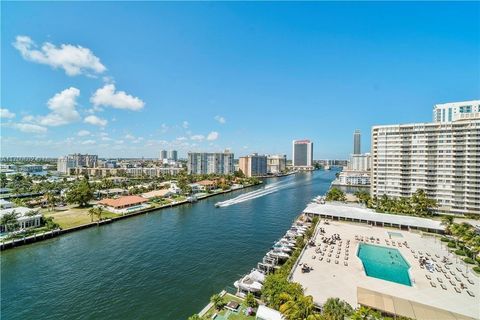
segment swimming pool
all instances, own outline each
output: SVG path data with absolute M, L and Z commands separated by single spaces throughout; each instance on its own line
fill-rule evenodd
M 410 266 L 400 253 L 398 249 L 379 246 L 361 243 L 358 250 L 357 255 L 361 259 L 367 276 L 373 277 L 409 286 L 412 286 L 411 280 L 408 271 Z

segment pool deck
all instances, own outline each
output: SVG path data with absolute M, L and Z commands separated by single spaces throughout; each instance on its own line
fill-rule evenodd
M 333 234 L 339 234 L 343 242 L 341 249 L 340 258 L 335 258 L 339 245 L 334 245 L 334 252 L 330 258 L 331 262 L 326 261 L 330 248 L 325 252 L 322 262 L 318 259 L 322 256 L 315 251 L 320 243 L 322 248 L 326 245 L 321 241 L 322 234 L 316 233 L 314 240 L 317 246 L 307 248 L 300 258 L 299 264 L 292 272 L 291 281 L 300 283 L 304 287 L 306 295 L 312 295 L 315 303 L 321 306 L 329 297 L 339 297 L 355 307 L 358 305 L 357 296 L 357 287 L 363 288 L 457 313 L 471 318 L 480 319 L 480 279 L 470 270 L 466 273 L 465 264 L 447 251 L 444 244 L 437 239 L 433 237 L 407 231 L 394 231 L 402 234 L 403 238 L 391 237 L 386 232 L 394 230 L 388 228 L 374 227 L 354 223 L 335 221 L 329 221 L 329 225 L 325 225 L 322 218 L 322 223 L 318 226 L 325 229 L 325 236 L 329 237 Z M 410 276 L 412 283 L 412 287 L 388 281 L 366 276 L 361 261 L 357 256 L 357 252 L 360 241 L 356 240 L 356 236 L 367 238 L 373 237 L 380 239 L 380 243 L 368 243 L 398 249 L 410 265 Z M 431 273 L 421 268 L 418 259 L 418 250 L 424 255 L 428 252 L 437 262 L 441 261 L 435 255 L 448 257 L 453 263 L 450 268 L 476 297 L 471 297 L 465 289 L 458 294 L 452 285 L 442 272 L 435 271 Z M 344 265 L 347 240 L 350 240 L 348 266 Z M 410 248 L 393 246 L 391 241 L 402 242 L 407 241 Z M 305 263 L 314 269 L 307 273 L 302 273 L 300 265 Z M 470 284 L 455 267 L 460 268 L 475 284 Z M 436 284 L 436 288 L 432 287 L 426 276 L 428 274 Z M 437 277 L 441 279 L 447 290 L 441 288 Z M 456 278 L 447 271 L 454 282 Z M 415 250 L 416 259 L 410 250 Z M 388 246 L 385 240 L 390 241 Z M 339 263 L 335 264 L 336 259 Z

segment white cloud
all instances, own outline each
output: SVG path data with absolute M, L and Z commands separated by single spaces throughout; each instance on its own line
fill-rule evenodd
M 218 139 L 219 135 L 219 133 L 217 132 L 213 131 L 209 133 L 207 137 L 208 142 L 209 141 L 213 141 Z
M 89 115 L 91 116 L 87 116 L 84 120 L 85 123 L 87 123 L 98 126 L 103 126 L 107 125 L 108 121 L 104 119 L 102 119 L 94 115 Z
M 217 116 L 214 117 L 215 120 L 221 124 L 225 124 L 226 123 L 226 119 L 222 116 L 217 115 Z
M 11 119 L 15 117 L 15 113 L 9 111 L 8 109 L 4 108 L 0 108 L 0 118 L 2 118 Z
M 162 124 L 161 125 L 161 131 L 162 133 L 166 133 L 169 129 L 169 127 L 164 123 Z
M 96 144 L 96 141 L 94 140 L 84 140 L 86 141 L 82 141 L 81 144 L 84 145 L 91 145 Z
M 90 131 L 86 130 L 81 130 L 76 134 L 81 137 L 85 136 L 89 136 L 91 134 Z
M 179 141 L 184 141 L 188 140 L 188 138 L 181 136 L 182 137 L 177 137 L 176 140 Z
M 94 106 L 94 107 L 104 106 L 108 107 L 108 106 L 119 109 L 127 109 L 135 111 L 141 110 L 145 104 L 142 100 L 137 97 L 130 95 L 123 91 L 116 91 L 114 84 L 106 84 L 105 86 L 97 90 L 90 99 Z
M 80 116 L 76 108 L 77 103 L 76 100 L 80 94 L 80 90 L 71 86 L 70 88 L 63 90 L 62 92 L 58 93 L 47 102 L 48 107 L 52 112 L 46 116 L 42 116 L 38 117 L 38 124 L 45 126 L 58 126 L 68 124 L 75 121 L 79 120 Z
M 135 136 L 134 136 L 130 134 L 126 134 L 124 137 L 125 139 L 130 140 L 135 140 Z
M 42 134 L 47 132 L 47 128 L 34 124 L 20 123 L 16 123 L 12 125 L 14 128 L 26 133 L 37 133 Z
M 64 69 L 67 75 L 72 76 L 83 74 L 88 74 L 91 72 L 99 74 L 104 72 L 106 68 L 94 54 L 90 49 L 69 44 L 62 44 L 58 47 L 51 43 L 46 42 L 37 50 L 37 46 L 31 38 L 27 36 L 17 36 L 13 46 L 19 51 L 25 60 L 48 65 L 54 68 L 60 68 Z
M 182 126 L 184 129 L 188 129 L 189 125 L 189 122 L 187 121 L 183 121 Z
M 200 134 L 198 135 L 194 135 L 189 138 L 192 140 L 197 141 L 201 141 L 205 139 L 204 135 L 200 135 Z

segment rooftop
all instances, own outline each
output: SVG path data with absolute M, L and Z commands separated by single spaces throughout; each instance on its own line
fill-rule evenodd
M 125 207 L 147 202 L 148 200 L 142 197 L 133 195 L 131 196 L 125 196 L 114 199 L 109 198 L 101 200 L 97 203 L 104 205 L 116 208 Z

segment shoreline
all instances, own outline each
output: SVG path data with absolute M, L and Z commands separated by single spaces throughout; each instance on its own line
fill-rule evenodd
M 15 239 L 3 242 L 0 243 L 0 251 L 17 248 L 18 247 L 54 238 L 62 235 L 96 226 L 101 226 L 107 224 L 113 223 L 117 221 L 159 210 L 170 208 L 186 204 L 194 204 L 195 202 L 191 202 L 187 200 L 177 202 L 168 204 L 157 207 L 154 206 L 134 212 L 116 217 L 106 219 L 77 226 L 64 229 L 57 229 L 33 235 L 19 239 Z M 243 186 L 242 188 L 223 190 L 219 192 L 204 195 L 198 198 L 196 202 L 206 199 L 211 197 L 249 188 L 262 185 L 262 183 L 254 185 L 255 184 Z

